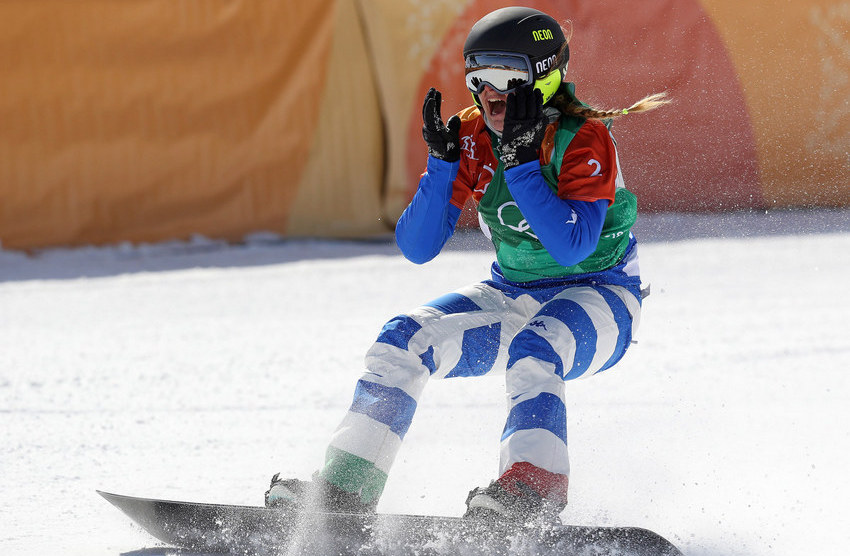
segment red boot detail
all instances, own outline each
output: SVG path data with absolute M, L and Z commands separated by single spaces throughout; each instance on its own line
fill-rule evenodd
M 527 485 L 544 498 L 559 505 L 567 505 L 568 475 L 553 473 L 526 462 L 518 462 L 513 465 L 497 480 L 506 491 L 519 496 L 522 490 L 516 486 L 518 482 Z

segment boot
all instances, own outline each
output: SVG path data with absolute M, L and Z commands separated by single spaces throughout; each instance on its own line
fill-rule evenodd
M 358 493 L 352 493 L 344 490 L 326 481 L 316 474 L 311 482 L 297 479 L 282 479 L 276 473 L 272 478 L 270 486 L 265 495 L 265 507 L 294 508 L 292 509 L 338 513 L 374 513 L 377 503 L 377 499 L 369 504 L 363 503 Z

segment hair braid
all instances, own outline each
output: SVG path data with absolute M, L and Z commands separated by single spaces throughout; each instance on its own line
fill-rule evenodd
M 615 109 L 603 110 L 579 104 L 571 100 L 570 98 L 563 94 L 556 95 L 553 99 L 552 105 L 565 114 L 576 116 L 588 119 L 609 119 L 633 113 L 646 112 L 672 102 L 667 97 L 667 92 L 662 92 L 649 95 L 638 101 L 627 108 L 623 109 Z

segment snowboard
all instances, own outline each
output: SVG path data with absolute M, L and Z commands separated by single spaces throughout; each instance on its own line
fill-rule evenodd
M 392 514 L 353 514 L 305 511 L 249 506 L 185 502 L 136 497 L 96 491 L 150 534 L 169 546 L 204 554 L 227 554 L 251 556 L 280 555 L 396 556 L 400 555 L 435 556 L 439 555 L 632 556 L 683 556 L 673 544 L 654 532 L 637 527 L 603 527 L 564 525 L 521 525 L 502 523 L 485 523 L 456 517 Z

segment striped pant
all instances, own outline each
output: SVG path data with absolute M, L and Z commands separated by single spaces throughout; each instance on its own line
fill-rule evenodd
M 366 371 L 358 382 L 351 407 L 332 437 L 321 476 L 345 490 L 359 493 L 364 502 L 371 502 L 381 495 L 391 466 L 414 415 L 417 402 L 429 378 L 477 377 L 499 369 L 505 371 L 509 411 L 501 442 L 500 467 L 502 475 L 516 465 L 525 466 L 564 478 L 564 498 L 569 471 L 564 381 L 589 376 L 613 366 L 625 353 L 639 322 L 641 304 L 638 289 L 620 286 L 576 284 L 534 288 L 517 287 L 487 280 L 458 290 L 389 321 L 366 356 Z

